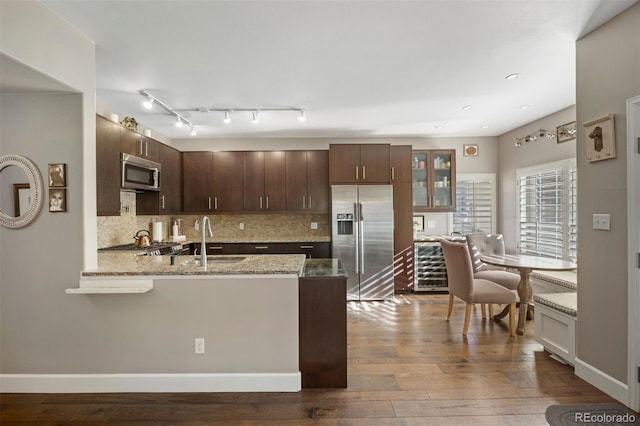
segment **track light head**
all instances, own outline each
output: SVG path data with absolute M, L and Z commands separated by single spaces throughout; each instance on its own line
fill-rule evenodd
M 177 116 L 177 120 L 176 121 L 175 126 L 179 128 L 183 127 L 183 123 L 180 117 L 181 116 Z
M 299 115 L 298 119 L 300 122 L 305 122 L 306 120 L 306 111 L 305 109 L 301 109 L 300 112 L 300 117 Z
M 229 124 L 231 121 L 230 115 L 230 111 L 225 111 L 224 116 L 223 122 L 226 124 Z
M 252 113 L 252 123 L 257 124 L 259 121 L 259 110 L 257 110 Z
M 151 109 L 153 108 L 154 98 L 150 96 L 149 96 L 147 100 L 143 102 L 143 106 L 147 109 Z
M 197 133 L 194 127 L 192 126 L 191 125 L 190 135 L 192 136 L 196 136 L 197 134 Z

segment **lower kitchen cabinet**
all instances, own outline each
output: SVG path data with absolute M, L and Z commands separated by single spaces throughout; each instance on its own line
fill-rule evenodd
M 346 306 L 346 277 L 300 277 L 299 282 L 299 366 L 303 389 L 314 388 L 347 388 L 347 329 Z
M 261 243 L 207 243 L 207 255 L 258 254 L 305 254 L 307 258 L 330 258 L 330 242 L 306 242 L 284 243 Z M 191 255 L 195 249 L 199 254 L 201 243 L 193 243 L 193 249 Z

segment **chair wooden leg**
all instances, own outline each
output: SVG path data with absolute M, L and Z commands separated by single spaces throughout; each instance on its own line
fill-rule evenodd
M 486 304 L 481 304 L 481 311 L 482 319 L 486 319 Z
M 468 303 L 466 305 L 464 322 L 463 331 L 462 335 L 466 336 L 468 331 L 471 314 L 472 304 Z
M 452 312 L 454 295 L 450 293 L 449 296 L 448 310 L 446 319 L 449 320 L 450 317 Z
M 511 337 L 516 335 L 515 314 L 516 310 L 516 305 L 514 304 L 510 304 L 509 307 L 509 327 Z
M 490 319 L 491 318 L 493 317 L 493 304 L 488 304 L 488 310 Z

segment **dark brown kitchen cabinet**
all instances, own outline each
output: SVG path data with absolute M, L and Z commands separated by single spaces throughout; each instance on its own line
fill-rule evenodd
M 121 186 L 120 171 L 120 125 L 100 116 L 96 116 L 96 176 L 97 216 L 113 216 L 120 215 L 121 206 L 120 203 L 120 190 Z
M 328 181 L 329 159 L 328 151 L 286 151 L 286 206 L 288 211 L 326 213 L 329 209 L 329 185 Z
M 285 153 L 281 151 L 266 152 L 256 151 L 252 152 L 245 152 L 243 157 L 244 167 L 244 211 L 284 211 L 286 208 L 285 188 Z
M 160 191 L 146 191 L 137 194 L 136 211 L 137 214 L 172 214 L 182 212 L 182 153 L 162 143 L 158 143 L 159 161 L 162 167 L 160 187 Z
M 213 199 L 213 210 L 219 212 L 244 211 L 244 205 L 243 188 L 244 184 L 243 171 L 243 152 L 229 152 L 217 152 L 213 153 L 213 188 L 214 192 Z
M 412 202 L 412 145 L 404 146 L 391 146 L 390 152 L 391 156 L 391 173 L 393 189 L 394 227 L 394 287 L 396 291 L 406 291 L 411 290 L 413 283 L 413 275 L 414 271 L 413 264 L 413 225 Z
M 391 179 L 390 164 L 390 144 L 332 144 L 330 147 L 330 184 L 389 184 Z
M 183 211 L 188 213 L 207 212 L 213 211 L 214 204 L 213 183 L 213 152 L 205 151 L 182 152 L 183 188 Z
M 455 210 L 455 190 L 456 182 L 455 159 L 455 150 L 415 150 L 412 154 L 413 211 L 422 212 L 450 212 Z
M 307 258 L 330 258 L 330 242 L 289 242 L 285 243 L 281 242 L 256 242 L 254 243 L 207 243 L 207 255 L 214 255 L 265 254 L 305 254 Z M 193 243 L 193 248 L 200 254 L 200 243 Z
M 134 131 L 121 127 L 120 128 L 120 148 L 122 152 L 153 161 L 159 161 L 159 146 L 161 143 Z

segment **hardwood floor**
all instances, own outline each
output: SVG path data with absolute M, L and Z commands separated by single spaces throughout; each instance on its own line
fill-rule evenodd
M 612 398 L 575 376 L 571 367 L 552 360 L 533 339 L 533 322 L 528 321 L 525 336 L 509 337 L 508 324 L 481 319 L 479 305 L 474 309 L 467 338 L 461 336 L 465 306 L 460 302 L 456 303 L 450 322 L 445 321 L 448 295 L 424 295 L 400 294 L 393 303 L 368 302 L 348 304 L 348 388 L 332 390 L 316 389 L 293 393 L 138 393 L 112 394 L 0 394 L 0 424 L 5 425 L 57 425 L 78 423 L 96 425 L 163 425 L 266 424 L 289 425 L 307 424 L 350 425 L 546 425 L 544 411 L 548 405 L 567 403 L 614 402 Z

